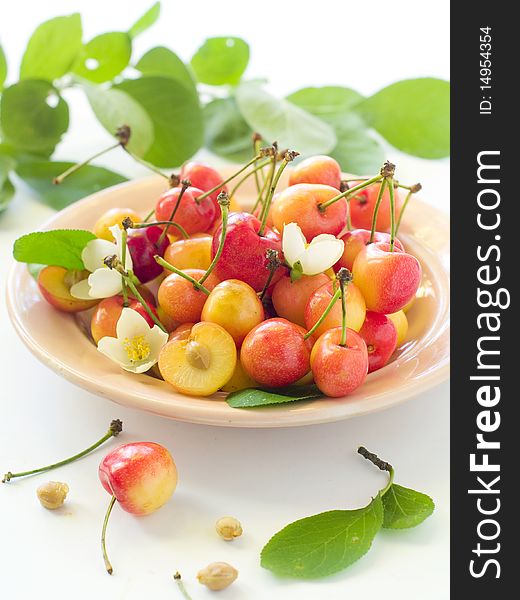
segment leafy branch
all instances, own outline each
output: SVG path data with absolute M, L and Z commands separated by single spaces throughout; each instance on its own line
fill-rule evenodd
M 69 178 L 57 193 L 49 182 L 64 166 L 52 160 L 53 154 L 70 125 L 70 114 L 67 98 L 70 88 L 79 88 L 84 92 L 97 119 L 111 134 L 123 125 L 129 125 L 133 133 L 128 150 L 159 168 L 176 168 L 203 147 L 232 162 L 250 158 L 252 133 L 257 131 L 267 140 L 277 139 L 282 147 L 295 147 L 304 155 L 327 153 L 335 158 L 346 172 L 368 173 L 383 161 L 381 136 L 400 150 L 425 158 L 441 158 L 449 154 L 449 82 L 431 78 L 412 79 L 395 83 L 366 98 L 351 88 L 336 86 L 302 88 L 283 99 L 274 97 L 259 82 L 244 79 L 251 52 L 248 43 L 239 37 L 213 37 L 205 40 L 188 63 L 170 49 L 162 46 L 152 48 L 137 60 L 133 55 L 133 41 L 156 22 L 160 15 L 160 2 L 156 3 L 126 31 L 104 33 L 84 42 L 81 16 L 76 13 L 51 19 L 38 26 L 27 43 L 17 81 L 9 81 L 8 62 L 0 45 L 0 211 L 4 210 L 14 194 L 13 174 L 37 190 L 42 201 L 58 209 L 89 193 L 125 180 L 123 176 L 93 165 Z

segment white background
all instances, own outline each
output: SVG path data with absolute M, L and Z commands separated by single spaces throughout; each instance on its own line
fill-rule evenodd
M 335 424 L 280 430 L 238 430 L 181 424 L 122 408 L 74 387 L 39 364 L 17 339 L 7 319 L 2 292 L 0 312 L 1 343 L 0 472 L 36 467 L 77 452 L 102 435 L 112 418 L 121 417 L 126 428 L 119 441 L 152 440 L 166 445 L 175 457 L 181 478 L 173 500 L 156 514 L 140 520 L 115 508 L 109 528 L 108 545 L 115 571 L 113 578 L 104 573 L 99 546 L 100 526 L 109 498 L 97 480 L 97 466 L 107 448 L 51 474 L 0 486 L 0 596 L 11 599 L 44 598 L 108 599 L 181 598 L 172 580 L 173 571 L 181 571 L 194 600 L 214 597 L 194 580 L 198 569 L 213 561 L 226 560 L 240 570 L 239 580 L 219 597 L 231 600 L 308 600 L 448 599 L 449 559 L 449 436 L 448 387 L 447 383 L 389 411 Z M 441 0 L 428 9 L 423 3 L 407 0 L 350 2 L 332 0 L 289 2 L 268 0 L 253 2 L 216 1 L 164 2 L 160 23 L 136 41 L 135 58 L 154 45 L 168 45 L 187 61 L 206 36 L 239 34 L 251 43 L 250 77 L 268 76 L 272 91 L 281 95 L 307 85 L 343 84 L 368 94 L 397 79 L 420 76 L 449 77 L 449 2 Z M 429 493 L 436 501 L 436 513 L 416 530 L 380 533 L 368 555 L 348 570 L 326 580 L 304 583 L 278 580 L 259 566 L 259 551 L 272 533 L 294 519 L 329 509 L 362 507 L 384 483 L 384 476 L 354 453 L 360 442 L 396 465 L 398 482 Z M 0 8 L 0 39 L 14 74 L 30 32 L 44 19 L 78 10 L 83 14 L 85 39 L 103 31 L 127 28 L 148 6 L 148 2 L 46 0 L 42 2 L 21 0 Z M 9 268 L 12 242 L 20 234 L 33 230 L 51 213 L 22 185 L 9 211 L 0 218 L 0 273 L 2 288 Z M 77 160 L 102 147 L 110 137 L 95 122 L 82 98 L 71 92 L 72 126 L 56 157 Z M 404 157 L 389 148 L 388 157 L 398 164 L 400 179 L 424 183 L 423 198 L 448 211 L 448 161 L 431 162 Z M 36 486 L 49 479 L 65 480 L 71 489 L 66 507 L 54 513 L 40 507 L 35 495 Z M 234 515 L 243 522 L 244 537 L 229 545 L 219 539 L 213 531 L 214 520 L 225 514 Z M 130 176 L 142 175 L 143 171 L 115 152 L 103 162 Z

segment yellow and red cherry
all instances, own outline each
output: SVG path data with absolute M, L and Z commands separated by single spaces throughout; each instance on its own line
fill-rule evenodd
M 290 276 L 284 275 L 275 285 L 272 291 L 271 299 L 275 310 L 279 316 L 299 325 L 305 327 L 305 311 L 309 298 L 317 289 L 330 282 L 328 275 L 322 273 L 316 275 L 308 276 L 304 275 L 298 279 L 293 281 Z
M 250 377 L 243 367 L 241 361 L 237 358 L 235 369 L 231 377 L 226 384 L 221 387 L 222 391 L 229 393 L 244 389 L 257 387 L 258 383 Z
M 223 179 L 219 173 L 212 167 L 204 163 L 196 161 L 189 161 L 183 165 L 179 174 L 179 179 L 190 181 L 192 186 L 205 192 L 215 188 L 223 183 Z M 217 199 L 220 192 L 223 191 L 227 193 L 228 190 L 226 185 L 223 185 L 208 196 L 212 199 L 216 209 L 215 214 L 218 215 L 220 211 Z
M 365 321 L 359 332 L 359 334 L 366 343 L 368 355 L 368 371 L 369 373 L 379 369 L 386 365 L 397 346 L 397 331 L 391 319 L 385 315 L 371 311 L 367 311 Z
M 353 229 L 355 230 L 347 231 L 345 235 L 341 237 L 344 243 L 344 251 L 342 256 L 338 262 L 333 266 L 336 271 L 343 266 L 352 271 L 353 264 L 356 257 L 363 248 L 370 243 L 385 242 L 390 243 L 390 234 L 376 231 L 371 242 L 371 231 L 366 229 Z M 397 239 L 393 242 L 397 248 L 404 250 L 402 243 Z
M 213 224 L 217 215 L 217 210 L 213 201 L 209 196 L 199 202 L 197 198 L 203 194 L 202 190 L 194 187 L 189 187 L 183 192 L 183 186 L 171 188 L 160 197 L 155 206 L 155 218 L 159 221 L 169 221 L 173 220 L 186 230 L 189 234 L 207 231 Z M 174 216 L 172 220 L 172 213 Z
M 160 275 L 163 271 L 162 267 L 155 260 L 155 255 L 163 256 L 169 245 L 169 240 L 167 236 L 162 236 L 163 231 L 161 227 L 155 225 L 149 227 L 129 229 L 127 233 L 127 243 L 132 259 L 134 273 L 141 283 L 145 283 L 150 281 Z
M 89 273 L 86 271 L 73 271 L 57 266 L 46 266 L 39 272 L 37 281 L 40 292 L 47 302 L 60 311 L 72 313 L 80 312 L 91 308 L 99 302 L 99 299 L 86 300 L 73 297 L 70 293 L 71 286 L 88 277 Z
M 187 395 L 200 396 L 210 396 L 227 383 L 234 373 L 237 359 L 237 352 L 235 342 L 229 333 L 216 323 L 204 322 L 199 322 L 192 327 L 188 337 L 172 339 L 161 350 L 158 363 L 160 372 L 164 379 L 178 391 Z
M 409 326 L 407 317 L 405 313 L 405 309 L 400 310 L 395 313 L 385 315 L 391 320 L 395 327 L 397 332 L 397 347 L 399 347 L 405 342 L 407 335 Z
M 134 442 L 120 446 L 112 451 L 102 460 L 98 471 L 100 481 L 104 488 L 112 497 L 105 518 L 102 534 L 102 547 L 107 573 L 112 574 L 112 566 L 108 558 L 105 545 L 105 536 L 109 517 L 116 501 L 125 511 L 137 516 L 143 516 L 152 513 L 161 507 L 170 499 L 176 488 L 178 477 L 176 466 L 170 453 L 164 446 L 153 442 Z
M 129 218 L 134 222 L 137 223 L 141 221 L 141 217 L 135 210 L 128 208 L 113 208 L 106 211 L 96 222 L 93 229 L 93 233 L 98 237 L 113 242 L 115 241 L 113 236 L 109 229 L 112 226 L 117 225 L 122 228 L 121 224 L 124 219 Z
M 276 387 L 288 385 L 294 383 L 307 374 L 310 369 L 310 354 L 313 341 L 312 337 L 305 338 L 306 332 L 304 328 L 281 317 L 264 321 L 251 330 L 243 341 L 240 353 L 240 359 L 243 367 L 249 376 L 254 380 L 265 386 Z
M 189 336 L 194 325 L 194 323 L 183 323 L 179 325 L 174 329 L 173 329 L 169 335 L 168 341 L 177 340 L 187 339 Z
M 329 281 L 314 292 L 310 296 L 305 309 L 305 322 L 306 328 L 310 330 L 319 320 L 325 311 L 335 293 L 335 288 L 333 282 Z M 347 309 L 347 326 L 354 331 L 359 331 L 362 326 L 365 319 L 366 311 L 365 301 L 362 294 L 356 284 L 350 283 L 346 288 L 345 292 Z M 318 327 L 315 332 L 315 337 L 320 336 L 328 330 L 341 325 L 342 321 L 342 310 L 340 302 L 336 302 L 321 324 Z
M 279 234 L 266 227 L 264 233 L 260 235 L 261 222 L 253 215 L 249 213 L 229 213 L 226 236 L 220 258 L 216 264 L 214 271 L 220 280 L 239 279 L 247 283 L 257 292 L 261 292 L 269 276 L 267 267 L 266 250 L 271 249 L 276 250 L 282 258 L 282 244 Z M 212 248 L 212 256 L 215 256 L 220 245 L 222 229 L 220 228 L 214 233 Z M 273 284 L 285 271 L 285 267 L 280 267 L 273 277 Z
M 319 337 L 313 347 L 311 355 L 311 364 L 314 380 L 321 392 L 330 397 L 342 397 L 351 393 L 364 383 L 368 370 L 368 357 L 366 344 L 359 334 L 350 329 L 346 329 L 346 345 L 341 345 L 342 327 L 336 327 L 327 331 Z
M 323 155 L 312 156 L 302 161 L 291 170 L 289 180 L 289 185 L 293 185 L 303 183 L 321 184 L 331 186 L 339 190 L 341 186 L 342 175 L 340 166 L 336 160 L 331 157 Z
M 353 227 L 371 230 L 373 215 L 381 184 L 382 183 L 376 182 L 361 190 L 351 197 L 349 202 L 350 210 L 350 219 Z M 391 226 L 390 197 L 388 186 L 385 188 L 379 208 L 376 221 L 376 230 L 384 232 L 389 231 Z M 395 220 L 397 221 L 400 213 L 403 201 L 399 193 L 399 189 L 394 189 L 395 201 Z M 363 182 L 359 181 L 350 183 L 351 188 Z
M 367 245 L 355 258 L 352 272 L 355 284 L 360 290 L 365 300 L 367 309 L 373 311 L 388 314 L 401 310 L 415 295 L 420 284 L 422 272 L 420 263 L 415 257 L 395 247 L 393 253 L 388 243 L 380 242 Z
M 201 320 L 216 323 L 222 326 L 233 338 L 239 348 L 245 337 L 253 328 L 264 320 L 264 309 L 262 303 L 254 289 L 246 283 L 237 279 L 230 279 L 222 282 L 215 286 L 207 298 L 201 313 Z
M 116 330 L 117 323 L 121 315 L 124 304 L 123 296 L 119 295 L 101 300 L 93 312 L 91 319 L 91 333 L 96 345 L 102 337 L 117 337 Z M 148 323 L 151 329 L 154 325 L 154 322 L 142 304 L 130 295 L 128 301 L 128 306 L 140 314 Z M 148 296 L 151 292 L 143 294 L 143 290 L 147 288 L 140 288 L 140 291 L 152 312 L 156 313 L 154 305 L 153 295 L 151 301 Z
M 345 228 L 347 216 L 347 204 L 343 198 L 324 208 L 320 206 L 338 195 L 338 189 L 331 186 L 319 184 L 296 184 L 283 190 L 272 207 L 272 217 L 275 228 L 282 233 L 284 224 L 293 222 L 298 224 L 307 240 L 309 242 L 319 234 L 328 234 L 337 235 Z
M 163 256 L 166 261 L 180 270 L 189 269 L 198 269 L 207 270 L 211 262 L 211 257 L 212 237 L 207 235 L 198 237 L 194 237 L 187 239 L 180 239 L 169 245 L 166 249 Z M 166 274 L 171 272 L 165 269 Z
M 158 302 L 163 311 L 174 321 L 178 323 L 195 323 L 200 321 L 203 307 L 211 290 L 219 283 L 219 278 L 212 272 L 204 282 L 207 293 L 195 287 L 193 283 L 186 279 L 181 275 L 176 273 L 172 273 L 161 282 L 158 291 Z M 198 281 L 205 275 L 205 271 L 200 269 L 187 269 L 182 272 Z

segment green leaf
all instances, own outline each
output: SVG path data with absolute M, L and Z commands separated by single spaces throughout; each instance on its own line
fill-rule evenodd
M 211 101 L 204 108 L 205 130 L 205 144 L 207 148 L 216 154 L 236 162 L 246 162 L 252 158 L 253 153 L 252 130 L 242 116 L 235 99 L 231 97 Z
M 86 84 L 84 88 L 90 104 L 97 118 L 109 133 L 114 134 L 121 125 L 128 125 L 131 129 L 131 136 L 127 148 L 139 156 L 143 156 L 154 142 L 154 126 L 150 117 L 142 105 L 123 90 L 114 88 L 107 89 L 97 86 Z
M 79 57 L 78 61 L 74 66 L 74 73 L 87 80 L 99 83 L 111 80 L 125 69 L 128 65 L 131 57 L 132 49 L 131 39 L 127 33 L 119 32 L 108 32 L 95 37 L 86 44 Z
M 309 400 L 321 398 L 324 396 L 315 385 L 299 386 L 295 385 L 281 388 L 249 388 L 230 393 L 226 399 L 227 403 L 233 408 L 250 408 L 303 400 Z
M 285 100 L 276 98 L 257 85 L 252 83 L 239 85 L 236 91 L 236 97 L 238 105 L 243 116 L 253 130 L 258 132 L 267 140 L 277 140 L 281 147 L 286 147 L 304 154 L 327 154 L 336 146 L 336 136 L 331 126 L 297 106 Z
M 448 156 L 450 151 L 450 130 L 449 126 L 450 88 L 449 82 L 433 78 L 420 78 L 397 82 L 385 88 L 356 106 L 357 110 L 367 122 L 397 148 L 410 154 L 425 158 L 440 158 Z
M 261 555 L 261 565 L 280 576 L 307 579 L 313 579 L 330 575 L 347 567 L 359 559 L 370 549 L 373 539 L 381 527 L 383 519 L 383 506 L 379 493 L 366 507 L 355 510 L 339 510 L 329 511 L 293 522 L 273 536 L 263 549 Z
M 69 269 L 83 270 L 84 266 L 81 256 L 82 251 L 89 241 L 95 239 L 95 235 L 88 230 L 55 230 L 43 232 L 35 232 L 22 236 L 15 241 L 13 249 L 13 256 L 18 262 L 34 263 L 46 265 L 59 266 Z
M 238 84 L 249 62 L 249 46 L 243 39 L 236 37 L 213 37 L 207 39 L 192 58 L 191 65 L 199 82 L 211 85 Z
M 157 2 L 152 5 L 150 9 L 143 14 L 132 26 L 129 30 L 128 34 L 132 39 L 139 35 L 154 25 L 160 16 L 161 6 L 160 2 Z
M 0 109 L 0 122 L 5 141 L 20 149 L 30 152 L 47 155 L 51 154 L 54 148 L 68 128 L 69 122 L 69 112 L 67 104 L 50 83 L 42 80 L 23 80 L 5 89 L 2 94 Z
M 7 63 L 6 59 L 5 54 L 1 45 L 0 46 L 0 90 L 2 89 L 6 79 L 7 75 Z
M 144 155 L 145 159 L 159 167 L 173 167 L 179 165 L 194 154 L 203 144 L 204 128 L 203 117 L 197 93 L 192 89 L 173 79 L 154 76 L 144 76 L 138 79 L 127 80 L 116 86 L 116 90 L 122 90 L 130 96 L 144 108 L 153 122 L 154 132 L 154 140 L 153 144 Z
M 37 28 L 31 37 L 21 63 L 20 74 L 20 79 L 41 79 L 52 81 L 64 75 L 70 70 L 82 48 L 82 32 L 81 17 L 77 12 L 68 16 L 57 17 L 43 23 Z
M 326 115 L 335 115 L 347 112 L 356 104 L 363 100 L 363 96 L 354 90 L 349 88 L 337 86 L 326 86 L 322 87 L 311 87 L 303 88 L 286 97 L 288 101 L 317 116 Z
M 151 75 L 168 77 L 176 80 L 190 88 L 194 88 L 195 84 L 191 73 L 181 59 L 173 52 L 165 47 L 160 46 L 151 49 L 142 56 L 135 66 L 135 68 L 145 75 Z
M 393 529 L 401 529 L 414 527 L 420 524 L 433 513 L 435 506 L 433 500 L 428 496 L 422 493 L 393 483 L 390 488 L 384 495 L 382 500 L 384 509 L 383 527 Z
M 125 182 L 126 178 L 119 174 L 98 166 L 86 165 L 68 177 L 59 185 L 53 185 L 53 179 L 74 164 L 69 162 L 26 161 L 19 164 L 16 168 L 17 175 L 39 194 L 42 201 L 53 208 L 59 210 L 88 195 L 110 186 Z

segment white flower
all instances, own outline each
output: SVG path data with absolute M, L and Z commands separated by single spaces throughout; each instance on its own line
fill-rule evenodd
M 282 242 L 284 257 L 287 263 L 292 268 L 291 277 L 296 278 L 302 275 L 315 275 L 324 272 L 335 264 L 343 254 L 344 246 L 344 242 L 329 234 L 321 234 L 313 238 L 310 244 L 307 245 L 305 236 L 303 234 L 300 227 L 295 223 L 284 225 Z
M 71 286 L 70 293 L 73 297 L 81 299 L 104 298 L 116 295 L 122 291 L 122 275 L 115 270 L 109 269 L 104 263 L 104 259 L 108 256 L 116 255 L 121 261 L 122 257 L 122 232 L 117 224 L 109 228 L 117 243 L 98 238 L 89 241 L 83 250 L 81 257 L 86 269 L 91 272 L 89 277 Z M 126 251 L 125 270 L 132 269 L 132 261 L 128 247 Z
M 102 337 L 98 343 L 98 350 L 126 370 L 135 373 L 143 373 L 152 367 L 158 360 L 160 351 L 168 339 L 168 334 L 155 324 L 152 329 L 144 317 L 136 311 L 130 308 L 123 308 L 121 315 L 117 323 L 116 330 L 117 337 Z

